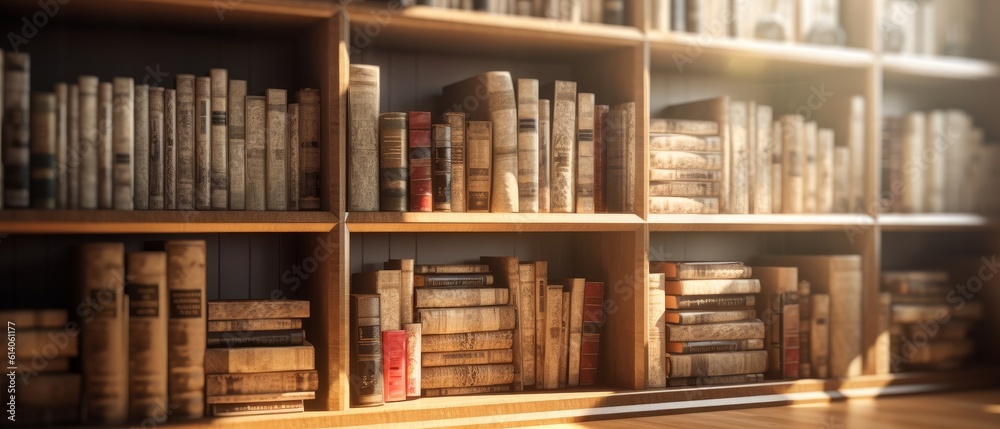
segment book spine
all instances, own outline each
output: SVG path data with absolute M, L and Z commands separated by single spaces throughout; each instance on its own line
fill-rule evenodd
M 685 325 L 667 324 L 667 339 L 671 342 L 696 341 L 727 340 L 736 340 L 760 338 L 764 338 L 764 323 L 758 319 L 750 321 L 699 325 Z
M 491 182 L 493 165 L 492 160 L 493 131 L 492 123 L 488 121 L 468 121 L 467 138 L 467 211 L 472 212 L 489 212 L 491 208 Z
M 67 172 L 68 158 L 67 145 L 68 141 L 67 134 L 67 119 L 68 85 L 63 82 L 55 83 L 56 111 L 56 157 L 55 161 L 56 175 L 56 207 L 60 209 L 68 209 L 68 177 Z M 2 78 L 0 78 L 0 113 L 2 113 L 3 106 L 2 97 Z M 2 208 L 2 197 L 0 197 L 0 208 Z M 0 130 L 2 130 L 2 121 L 0 121 Z M 2 173 L 0 173 L 0 182 L 2 182 Z M 2 185 L 0 185 L 0 194 L 2 194 Z M 2 62 L 2 55 L 0 55 L 0 63 Z M 3 69 L 2 63 L 0 69 Z
M 496 277 L 496 283 L 498 287 L 507 288 L 511 305 L 508 309 L 513 310 L 512 318 L 514 322 L 511 327 L 514 331 L 515 340 L 512 348 L 514 357 L 514 375 L 515 379 L 512 387 L 514 391 L 522 391 L 524 383 L 524 357 L 526 353 L 522 326 L 518 321 L 518 310 L 526 307 L 521 302 L 522 298 L 519 263 L 517 257 L 480 257 L 480 262 L 489 266 Z M 497 329 L 507 329 L 507 325 L 502 325 Z
M 538 196 L 539 212 L 543 213 L 547 213 L 551 211 L 550 168 L 551 128 L 551 101 L 546 99 L 539 99 L 538 106 L 538 144 L 539 148 L 538 157 Z
M 771 168 L 771 189 L 772 213 L 783 213 L 784 205 L 782 200 L 784 191 L 783 180 L 783 160 L 784 156 L 783 139 L 783 128 L 780 120 L 775 120 L 772 125 Z
M 834 148 L 835 146 L 834 131 L 830 129 L 819 129 L 817 133 L 816 148 L 816 179 L 817 183 L 816 200 L 816 211 L 819 213 L 834 213 L 834 179 L 835 175 L 834 158 Z
M 890 329 L 892 321 L 892 313 L 893 297 L 891 293 L 885 292 L 879 293 L 879 330 L 875 345 L 876 351 L 875 374 L 889 374 L 891 371 L 892 362 Z M 943 340 L 948 338 L 946 330 L 940 330 L 937 337 Z M 954 340 L 965 338 L 965 331 L 959 337 Z M 829 307 L 828 301 L 820 304 Z M 827 310 L 829 308 L 821 308 L 820 311 Z M 910 334 L 911 338 L 915 334 Z M 955 326 L 960 327 L 957 323 Z
M 649 213 L 654 214 L 716 214 L 720 213 L 720 197 L 669 197 L 651 196 L 649 202 Z
M 384 397 L 384 402 L 395 402 L 407 400 L 406 385 L 407 379 L 406 332 L 402 330 L 382 331 L 382 338 Z
M 96 143 L 97 155 L 97 209 L 113 209 L 112 194 L 112 94 L 112 84 L 108 82 L 101 82 L 98 87 L 97 120 L 97 138 Z
M 209 374 L 230 373 L 245 373 L 275 371 L 315 370 L 315 350 L 311 344 L 305 342 L 300 346 L 270 347 L 247 347 L 209 348 L 205 350 L 205 360 L 204 371 Z
M 510 384 L 514 382 L 514 365 L 508 364 L 489 364 L 487 365 L 469 365 L 434 367 L 424 367 L 422 373 L 421 388 L 426 389 L 487 386 L 505 384 Z
M 211 77 L 195 77 L 195 84 L 195 189 L 195 210 L 211 210 L 211 204 Z
M 251 394 L 235 395 L 225 395 L 207 396 L 207 404 L 211 405 L 224 404 L 249 403 L 257 403 L 277 401 L 296 400 L 313 400 L 316 396 L 314 391 L 292 391 L 288 392 L 278 392 Z
M 754 183 L 751 212 L 755 214 L 772 214 L 772 181 L 771 171 L 773 143 L 772 125 L 773 112 L 771 106 L 757 105 L 756 110 L 756 117 L 751 117 L 750 121 L 756 121 L 755 127 L 756 131 L 756 144 L 753 155 L 754 162 L 752 166 L 754 173 L 751 179 Z
M 247 96 L 246 103 L 246 210 L 267 210 L 266 172 L 267 156 L 267 101 L 265 96 Z
M 649 274 L 648 281 L 648 289 L 649 315 L 648 324 L 649 334 L 647 354 L 647 375 L 646 384 L 647 388 L 665 387 L 666 375 L 666 357 L 665 342 L 667 338 L 667 328 L 664 317 L 665 299 L 664 287 L 665 283 L 664 274 Z
M 689 279 L 685 280 L 669 280 L 666 284 L 666 288 L 667 294 L 674 295 L 702 295 L 725 294 L 759 293 L 761 288 L 761 283 L 759 279 Z
M 82 296 L 88 304 L 85 309 L 90 316 L 90 323 L 83 325 L 81 345 L 82 369 L 87 394 L 82 397 L 84 414 L 88 424 L 121 424 L 126 420 L 128 412 L 127 371 L 127 352 L 125 341 L 126 330 L 123 311 L 124 274 L 124 245 L 120 243 L 89 243 L 82 246 Z
M 799 378 L 804 379 L 813 378 L 813 372 L 811 362 L 811 325 L 810 321 L 811 315 L 811 297 L 807 286 L 805 292 L 800 286 L 799 293 L 799 374 Z M 800 285 L 803 284 L 810 285 L 805 281 L 800 281 Z
M 608 115 L 610 107 L 607 105 L 595 105 L 594 114 L 594 200 L 595 212 L 600 213 L 608 213 L 607 200 L 606 169 L 606 155 L 607 151 L 606 130 Z
M 380 312 L 378 295 L 363 295 L 351 294 L 350 299 L 350 372 L 351 386 L 350 397 L 352 406 L 369 406 L 382 405 L 384 401 L 384 391 L 382 361 L 381 331 L 379 318 Z
M 649 193 L 652 196 L 698 197 L 716 197 L 720 195 L 720 184 L 717 182 L 650 182 Z
M 478 394 L 497 393 L 509 392 L 512 390 L 510 385 L 506 384 L 502 385 L 483 386 L 469 387 L 450 388 L 428 389 L 423 389 L 424 396 L 431 397 L 454 396 L 462 396 Z
M 296 329 L 302 329 L 302 319 L 256 319 L 208 321 L 208 332 L 242 332 L 265 331 Z
M 164 172 L 163 155 L 164 103 L 164 87 L 152 87 L 148 89 L 149 107 L 149 117 L 148 121 L 149 139 L 149 155 L 147 159 L 149 176 L 149 209 L 161 211 L 164 207 Z
M 431 124 L 429 112 L 417 112 L 411 111 L 408 115 L 408 146 L 409 168 L 409 211 L 416 212 L 432 212 L 433 205 L 431 153 Z
M 378 162 L 379 158 L 378 129 L 375 125 L 379 114 L 379 80 L 380 70 L 378 66 L 364 65 L 351 65 L 348 98 L 349 127 L 348 166 L 349 191 L 348 196 L 348 211 L 378 211 Z
M 516 312 L 513 306 L 506 306 L 436 309 L 417 309 L 424 334 L 450 334 L 514 329 L 516 322 Z
M 484 306 L 507 305 L 509 301 L 509 291 L 502 288 L 420 288 L 415 291 L 414 303 L 416 308 L 442 308 L 476 306 Z
M 755 295 L 734 295 L 730 296 L 678 296 L 671 298 L 674 302 L 674 306 L 668 306 L 668 308 L 685 309 L 701 309 L 722 308 L 745 307 L 753 307 L 756 302 Z
M 501 330 L 499 331 L 484 331 L 467 333 L 434 335 L 430 334 L 423 334 L 421 347 L 423 353 L 449 352 L 460 351 L 507 349 L 513 348 L 513 330 Z
M 745 384 L 756 383 L 764 381 L 764 374 L 739 374 L 733 375 L 706 377 L 708 376 L 696 377 L 690 377 L 672 378 L 668 380 L 668 387 L 686 387 L 709 386 L 736 384 Z
M 849 209 L 849 194 L 850 178 L 849 174 L 850 150 L 847 146 L 835 146 L 834 151 L 834 202 L 833 211 L 836 213 L 847 213 Z
M 544 382 L 545 356 L 546 328 L 546 293 L 548 285 L 548 265 L 546 261 L 535 261 L 533 271 L 534 277 L 533 292 L 535 303 L 534 325 L 535 329 L 534 337 L 535 339 L 535 373 L 534 378 L 536 389 L 541 387 Z
M 518 178 L 518 153 L 517 108 L 512 79 L 509 72 L 492 72 L 484 74 L 487 93 L 487 99 L 492 125 L 493 157 L 492 174 L 493 172 L 490 211 L 502 213 L 519 213 Z
M 79 177 L 80 155 L 80 141 L 79 137 L 80 127 L 80 95 L 78 83 L 71 83 L 69 86 L 68 96 L 67 117 L 67 146 L 66 175 L 68 183 L 67 206 L 71 209 L 77 209 L 81 206 L 79 204 L 80 188 Z
M 162 252 L 134 252 L 128 254 L 127 260 L 129 305 L 128 342 L 129 363 L 128 368 L 128 395 L 129 419 L 140 420 L 148 418 L 165 419 L 168 413 L 167 368 L 167 267 L 166 254 Z
M 415 299 L 414 288 L 414 259 L 391 259 L 384 264 L 385 269 L 400 270 L 400 304 L 401 308 L 400 315 L 401 324 L 408 324 L 413 323 L 414 317 L 413 311 Z
M 562 300 L 563 304 L 562 309 L 562 314 L 560 326 L 560 351 L 558 369 L 558 379 L 557 384 L 558 388 L 562 389 L 567 387 L 568 379 L 569 345 L 569 329 L 571 309 L 571 293 L 564 290 Z
M 177 210 L 177 98 L 176 90 L 172 89 L 166 89 L 164 93 L 164 126 L 163 143 L 164 153 L 163 157 L 164 173 L 164 208 L 168 210 Z
M 677 181 L 698 181 L 721 182 L 721 171 L 717 170 L 693 169 L 650 169 L 650 182 Z M 768 202 L 770 202 L 770 196 L 768 193 Z
M 576 93 L 576 82 L 556 81 L 553 103 L 551 142 L 551 153 L 550 168 L 551 180 L 550 184 L 551 212 L 560 213 L 570 213 L 575 212 L 574 200 L 576 171 L 575 167 L 576 155 L 576 131 L 575 122 L 577 118 Z
M 422 354 L 421 339 L 421 324 L 417 323 L 405 323 L 403 326 L 405 332 L 406 350 L 406 385 L 405 394 L 407 398 L 415 398 L 420 396 L 421 386 L 421 358 Z
M 228 155 L 228 205 L 230 210 L 246 210 L 246 106 L 247 80 L 229 80 L 228 85 L 227 119 Z
M 166 241 L 167 270 L 168 348 L 167 352 L 168 384 L 168 395 L 171 418 L 199 418 L 205 414 L 204 395 L 206 340 L 206 246 L 204 241 L 193 240 L 189 241 Z
M 31 98 L 30 137 L 30 207 L 37 209 L 55 209 L 57 196 L 56 183 L 56 99 L 55 93 L 34 93 Z
M 720 323 L 733 322 L 747 320 L 756 318 L 756 311 L 752 309 L 743 309 L 739 310 L 687 313 L 677 313 L 680 321 L 675 323 L 686 325 L 695 324 Z
M 257 300 L 247 301 L 241 300 L 229 301 L 225 300 L 209 302 L 207 308 L 207 317 L 209 321 L 222 320 L 238 320 L 272 318 L 308 318 L 310 314 L 309 301 L 284 299 L 285 300 Z
M 672 350 L 681 349 L 675 353 L 685 354 L 698 353 L 707 353 L 754 350 L 762 350 L 764 347 L 764 340 L 758 339 L 746 339 L 744 340 L 728 340 L 700 341 L 672 342 L 668 344 L 668 350 Z
M 539 163 L 538 84 L 537 79 L 517 79 L 517 118 L 518 122 L 517 149 L 518 168 L 517 173 L 519 208 L 519 212 L 535 213 L 539 211 L 538 191 L 539 185 L 538 180 L 539 174 L 538 169 Z
M 512 349 L 496 349 L 494 350 L 481 350 L 452 352 L 430 353 L 423 353 L 419 360 L 425 368 L 434 367 L 461 365 L 502 364 L 511 364 L 513 361 Z
M 781 300 L 782 309 L 781 318 L 781 324 L 782 340 L 781 338 L 782 374 L 783 378 L 792 380 L 799 378 L 799 324 L 800 320 L 797 293 L 793 292 L 782 293 Z
M 305 88 L 296 92 L 296 100 L 300 106 L 299 138 L 300 142 L 299 157 L 300 157 L 299 210 L 321 210 L 321 166 L 322 162 L 321 153 L 321 136 L 320 125 L 321 121 L 320 94 L 318 89 Z M 373 118 L 372 127 L 376 126 L 375 118 Z
M 517 298 L 518 308 L 518 320 L 520 335 L 520 351 L 523 363 L 522 372 L 524 385 L 533 386 L 537 385 L 537 364 L 536 321 L 536 264 L 532 262 L 519 263 L 519 278 L 520 284 L 518 288 L 519 294 Z
M 295 330 L 262 331 L 250 332 L 211 332 L 207 334 L 207 347 L 269 347 L 300 346 L 304 344 L 304 331 L 300 329 Z
M 767 353 L 763 351 L 745 351 L 739 352 L 705 353 L 683 355 L 673 354 L 669 356 L 669 378 L 684 377 L 710 377 L 727 375 L 750 374 L 762 373 L 767 366 Z
M 460 112 L 449 112 L 445 114 L 445 122 L 450 126 L 451 150 L 451 211 L 456 212 L 463 212 L 467 211 L 466 197 L 466 164 L 465 160 L 466 144 L 466 123 L 465 114 Z
M 265 94 L 267 105 L 265 128 L 266 128 L 266 180 L 265 184 L 266 192 L 266 210 L 288 210 L 288 187 L 287 174 L 288 170 L 287 147 L 288 134 L 287 129 L 287 92 L 282 89 L 266 89 Z
M 599 353 L 600 337 L 600 333 L 591 333 L 585 332 L 582 334 L 581 351 L 581 360 L 579 378 L 579 386 L 586 386 L 595 385 L 597 378 L 597 370 Z
M 851 202 L 848 208 L 851 213 L 865 212 L 866 160 L 865 150 L 866 146 L 865 142 L 867 137 L 865 133 L 865 98 L 861 96 L 851 96 L 849 119 L 849 133 L 848 138 L 851 155 L 850 164 L 850 182 Z M 944 155 L 939 153 L 937 157 L 943 163 Z M 943 165 L 940 172 L 944 175 Z M 938 194 L 943 197 L 943 192 Z
M 176 178 L 177 210 L 194 210 L 195 194 L 196 146 L 196 125 L 197 121 L 195 105 L 195 76 L 188 74 L 179 74 L 176 80 L 178 109 L 177 114 L 177 174 Z
M 730 167 L 729 173 L 730 183 L 727 209 L 725 213 L 744 214 L 749 214 L 749 154 L 748 147 L 749 143 L 748 126 L 748 107 L 746 102 L 734 101 L 729 104 L 730 145 L 729 149 Z
M 3 196 L 0 200 L 4 208 L 27 208 L 30 204 L 30 107 L 30 57 L 28 53 L 14 52 L 5 52 L 3 64 L 3 115 L 5 119 L 3 123 L 2 142 L 3 151 L 2 184 Z M 93 89 L 90 93 L 96 93 L 96 82 Z
M 314 391 L 319 388 L 318 373 L 314 371 L 289 371 L 287 372 L 273 372 L 242 374 L 211 374 L 206 376 L 206 394 L 210 396 L 233 395 L 245 395 L 280 392 L 291 392 Z
M 380 210 L 402 212 L 406 211 L 408 207 L 409 183 L 409 173 L 407 149 L 407 119 L 405 113 L 394 112 L 379 114 L 379 147 L 381 163 L 380 170 Z
M 452 165 L 451 130 L 449 125 L 444 125 L 436 124 L 432 126 L 433 147 L 432 160 L 432 164 L 433 211 L 452 211 L 452 204 L 451 200 L 452 190 Z
M 210 205 L 212 210 L 228 210 L 229 177 L 228 158 L 228 146 L 229 142 L 227 121 L 228 117 L 228 70 L 219 68 L 209 69 L 210 81 L 210 167 Z
M 544 339 L 544 369 L 541 389 L 550 390 L 558 388 L 559 366 L 561 351 L 561 327 L 563 300 L 562 285 L 549 285 L 546 292 L 545 307 L 545 331 L 546 335 Z
M 804 185 L 803 198 L 803 213 L 817 213 L 818 207 L 818 167 L 817 162 L 818 138 L 818 130 L 816 121 L 809 121 L 804 124 L 802 137 L 803 145 L 803 181 Z
M 636 164 L 637 160 L 636 153 L 637 149 L 636 136 L 635 132 L 636 128 L 636 107 L 634 102 L 627 102 L 614 107 L 623 111 L 622 118 L 622 130 L 624 146 L 624 194 L 623 213 L 635 213 L 637 170 Z
M 464 286 L 468 287 L 479 286 L 490 286 L 494 284 L 494 276 L 491 274 L 427 274 L 423 275 L 414 275 L 414 286 L 419 287 Z
M 804 180 L 803 171 L 804 167 L 803 148 L 803 121 L 801 116 L 793 115 L 787 115 L 781 118 L 782 124 L 782 146 L 783 150 L 782 169 L 782 199 L 783 213 L 803 213 L 804 191 Z
M 829 322 L 830 298 L 828 294 L 811 294 L 810 299 L 811 310 L 810 319 L 810 357 L 811 359 L 810 364 L 815 378 L 824 379 L 829 376 L 829 342 L 830 328 Z M 885 330 L 888 331 L 888 325 Z
M 283 400 L 281 401 L 276 401 L 245 403 L 237 403 L 215 404 L 211 404 L 211 415 L 219 417 L 223 417 L 246 416 L 268 414 L 283 413 L 300 412 L 304 411 L 303 400 Z
M 419 274 L 463 274 L 486 273 L 490 272 L 489 266 L 482 264 L 438 264 L 434 265 L 414 265 L 414 273 Z
M 723 168 L 723 154 L 718 152 L 694 152 L 672 151 L 658 151 L 650 150 L 650 167 L 656 169 L 693 169 L 716 170 Z
M 577 109 L 577 130 L 576 187 L 575 192 L 577 213 L 595 213 L 594 195 L 595 191 L 595 183 L 594 178 L 595 174 L 594 127 L 594 93 L 579 93 Z
M 98 209 L 98 131 L 97 127 L 98 93 L 99 82 L 96 76 L 81 76 L 79 80 L 80 94 L 80 159 L 79 163 L 80 197 L 80 209 Z M 15 169 L 8 168 L 8 187 L 14 182 L 10 180 Z M 8 195 L 7 201 L 9 205 L 17 200 Z
M 299 203 L 301 170 L 300 159 L 300 106 L 296 103 L 291 103 L 287 105 L 288 124 L 287 122 L 288 136 L 288 175 L 287 179 L 288 183 L 288 210 L 295 211 L 300 210 Z
M 711 152 L 721 152 L 721 140 L 716 136 L 709 136 L 701 137 L 684 134 L 678 134 L 670 133 L 668 134 L 652 134 L 650 138 L 650 150 L 660 151 Z

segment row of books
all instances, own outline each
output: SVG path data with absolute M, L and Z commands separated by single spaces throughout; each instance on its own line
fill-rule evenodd
M 703 34 L 715 37 L 726 37 L 830 45 L 844 45 L 847 40 L 846 32 L 840 24 L 841 9 L 839 0 L 652 0 L 652 29 L 662 32 L 670 31 Z
M 754 102 L 731 101 L 728 95 L 669 106 L 660 113 L 668 119 L 650 119 L 649 212 L 655 214 L 672 213 L 719 213 L 742 214 L 797 213 L 845 213 L 865 210 L 864 201 L 864 98 L 859 96 L 830 98 L 822 108 L 843 116 L 827 128 L 822 128 L 817 120 L 809 120 L 801 113 L 775 116 L 772 107 Z
M 612 106 L 595 104 L 595 94 L 578 92 L 576 82 L 558 80 L 540 87 L 537 79 L 518 79 L 516 85 L 509 72 L 489 72 L 443 87 L 443 124 L 432 124 L 432 112 L 379 112 L 379 67 L 367 65 L 352 65 L 349 90 L 348 211 L 428 211 L 523 213 L 611 213 L 632 212 L 635 177 L 635 102 Z
M 898 53 L 905 55 L 922 55 L 969 56 L 973 40 L 978 29 L 977 20 L 982 4 L 973 0 L 883 0 L 884 11 L 881 26 L 883 50 L 887 52 Z
M 42 309 L 38 310 L 16 310 L 0 311 L 0 321 L 7 326 L 7 352 L 5 361 L 6 375 L 5 384 L 7 410 L 13 410 L 14 414 L 5 413 L 5 421 L 23 425 L 53 425 L 79 421 L 82 379 L 80 373 L 71 371 L 70 360 L 79 354 L 79 331 L 69 325 L 68 312 L 64 309 Z
M 515 257 L 483 257 L 478 263 L 415 265 L 412 259 L 388 260 L 383 270 L 352 274 L 351 319 L 351 406 L 371 406 L 423 396 L 446 396 L 519 391 L 529 388 L 544 390 L 596 384 L 597 359 L 603 315 L 604 284 L 580 278 L 547 280 L 548 265 L 545 261 L 521 262 Z
M 419 5 L 425 5 L 433 7 L 481 11 L 493 14 L 527 16 L 539 17 L 575 23 L 602 23 L 623 26 L 626 6 L 626 0 L 398 0 L 402 6 Z
M 247 80 L 228 79 L 227 69 L 210 69 L 210 76 L 176 75 L 176 90 L 136 83 L 129 77 L 116 77 L 110 82 L 100 82 L 97 76 L 81 76 L 76 83 L 56 83 L 53 92 L 30 93 L 30 56 L 26 53 L 7 52 L 3 57 L 4 100 L 2 141 L 4 173 L 0 206 L 7 208 L 70 209 L 233 210 L 320 210 L 320 97 L 317 89 L 305 89 L 295 92 L 296 103 L 289 103 L 286 89 L 268 89 L 265 96 L 247 95 Z
M 883 118 L 883 150 L 881 211 L 904 213 L 970 213 L 993 214 L 1000 213 L 1000 199 L 994 197 L 993 186 L 998 178 L 998 169 L 992 168 L 1000 159 L 1000 144 L 984 142 L 984 131 L 975 125 L 972 117 L 961 110 L 935 110 L 928 112 L 913 112 L 903 116 L 891 116 Z

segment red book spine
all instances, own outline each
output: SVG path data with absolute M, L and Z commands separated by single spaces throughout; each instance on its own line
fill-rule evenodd
M 583 323 L 587 323 L 596 324 L 598 327 L 603 324 L 604 320 L 603 306 L 604 296 L 604 282 L 586 282 L 584 289 Z
M 411 111 L 408 116 L 409 136 L 408 140 L 409 144 L 410 192 L 410 205 L 409 210 L 413 212 L 431 212 L 433 196 L 432 191 L 431 134 L 431 112 L 421 112 Z
M 596 382 L 597 374 L 598 356 L 600 337 L 600 333 L 588 333 L 584 332 L 582 336 L 581 351 L 581 359 L 579 375 L 579 383 L 581 386 L 594 385 Z
M 793 292 L 782 293 L 782 333 L 783 337 L 782 342 L 782 372 L 784 379 L 799 379 L 799 326 L 800 320 L 797 293 Z
M 406 401 L 406 335 L 404 330 L 389 330 L 382 333 L 383 370 L 384 390 L 384 402 Z
M 584 288 L 583 329 L 581 349 L 580 377 L 579 382 L 581 386 L 596 384 L 601 325 L 604 323 L 604 314 L 603 307 L 605 286 L 603 282 L 586 282 Z
M 594 138 L 594 187 L 595 191 L 594 195 L 595 213 L 608 213 L 606 194 L 606 145 L 604 139 L 606 126 L 609 110 L 609 105 L 595 105 Z

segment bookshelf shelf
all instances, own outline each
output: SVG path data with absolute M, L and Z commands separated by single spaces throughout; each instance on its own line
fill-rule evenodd
M 783 214 L 761 215 L 735 215 L 731 214 L 709 215 L 694 215 L 671 214 L 667 215 L 649 215 L 649 231 L 668 232 L 718 231 L 749 232 L 835 231 L 854 226 L 870 227 L 875 221 L 870 216 L 854 214 Z
M 520 232 L 596 232 L 634 231 L 640 228 L 643 222 L 639 217 L 631 214 L 567 214 L 545 213 L 414 213 L 354 212 L 346 216 L 347 229 L 351 232 Z
M 222 233 L 289 232 L 329 232 L 337 225 L 337 217 L 329 212 L 317 212 L 189 211 L 131 211 L 109 210 L 2 210 L 0 214 L 0 232 L 23 234 L 97 234 L 168 233 L 203 233 L 207 232 Z
M 1000 227 L 1000 220 L 975 214 L 883 214 L 876 217 L 883 231 L 934 231 L 967 229 L 980 229 L 985 230 Z
M 1000 78 L 1000 65 L 989 61 L 969 58 L 947 57 L 909 56 L 890 54 L 884 54 L 882 58 L 883 69 L 887 80 L 892 80 L 910 78 L 923 78 L 944 79 L 965 81 L 972 80 L 984 80 Z

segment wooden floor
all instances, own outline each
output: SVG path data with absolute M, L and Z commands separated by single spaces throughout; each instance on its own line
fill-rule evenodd
M 950 429 L 1000 429 L 1000 389 L 887 397 L 879 399 L 858 399 L 828 403 L 661 416 L 543 426 L 538 428 L 554 429 L 559 428 L 630 429 L 637 428 L 723 428 L 730 429 L 775 428 L 805 428 L 836 429 L 864 428 L 897 429 L 945 428 Z

